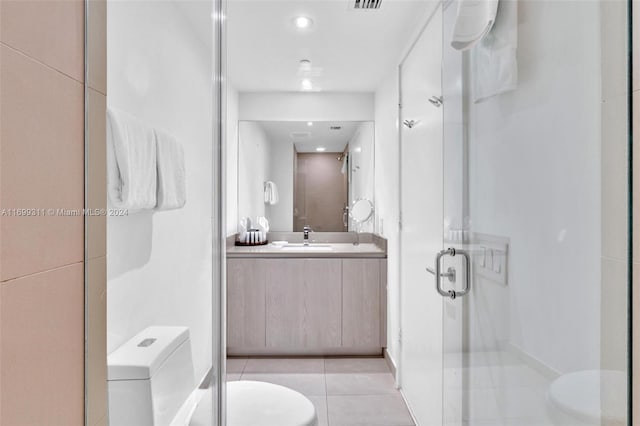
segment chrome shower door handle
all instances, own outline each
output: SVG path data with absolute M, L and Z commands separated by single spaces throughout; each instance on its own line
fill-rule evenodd
M 471 272 L 470 268 L 471 266 L 470 256 L 467 251 L 453 248 L 449 248 L 445 250 L 442 250 L 436 255 L 434 271 L 427 267 L 427 270 L 435 275 L 436 287 L 437 292 L 444 297 L 448 297 L 454 299 L 465 295 L 469 293 L 471 288 L 470 278 Z M 465 273 L 465 285 L 462 291 L 448 290 L 444 290 L 442 287 L 442 277 L 448 277 L 450 281 L 455 281 L 455 271 L 453 268 L 449 268 L 446 273 L 441 273 L 441 260 L 443 256 L 448 255 L 454 257 L 459 254 L 462 255 L 464 259 Z M 452 269 L 453 271 L 453 280 L 451 279 Z

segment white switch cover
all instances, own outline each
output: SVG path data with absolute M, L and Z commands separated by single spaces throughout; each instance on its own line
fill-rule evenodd
M 475 248 L 473 257 L 475 273 L 490 281 L 505 285 L 509 284 L 508 282 L 509 239 L 505 237 L 487 234 L 475 233 L 472 237 L 472 243 Z

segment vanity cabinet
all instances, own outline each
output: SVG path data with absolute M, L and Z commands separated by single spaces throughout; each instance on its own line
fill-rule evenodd
M 342 264 L 342 345 L 348 347 L 382 347 L 386 337 L 381 334 L 387 330 L 382 324 L 386 324 L 386 305 L 382 306 L 383 296 L 383 291 L 386 295 L 386 286 L 381 286 L 381 261 L 377 259 L 343 259 Z
M 266 348 L 304 348 L 337 347 L 341 345 L 341 320 L 342 316 L 341 297 L 341 260 L 337 259 L 274 259 L 269 262 L 266 289 Z
M 227 259 L 227 345 L 234 347 L 264 347 L 266 343 L 265 325 L 265 317 L 266 277 L 264 273 L 266 269 L 265 259 Z
M 352 355 L 379 354 L 386 345 L 386 258 L 229 258 L 227 264 L 228 332 L 228 351 L 230 355 Z

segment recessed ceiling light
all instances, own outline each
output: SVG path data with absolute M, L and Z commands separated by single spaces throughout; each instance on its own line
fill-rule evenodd
M 313 122 L 312 121 L 308 121 L 310 122 L 307 122 L 307 126 L 313 126 Z
M 324 147 L 317 147 L 316 150 L 318 152 L 323 152 L 327 149 Z
M 311 90 L 313 89 L 313 85 L 312 82 L 308 79 L 303 79 L 301 83 L 302 90 Z
M 303 16 L 298 16 L 300 17 L 296 17 L 294 21 L 297 28 L 301 29 L 305 29 L 310 27 L 311 26 L 313 22 L 310 18 Z

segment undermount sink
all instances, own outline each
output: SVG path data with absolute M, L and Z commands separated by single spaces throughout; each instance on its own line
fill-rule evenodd
M 282 250 L 287 251 L 310 250 L 308 251 L 332 251 L 333 247 L 329 244 L 324 244 L 312 243 L 305 245 L 302 243 L 293 243 L 282 246 Z

